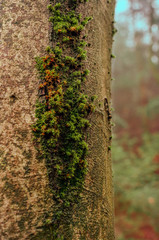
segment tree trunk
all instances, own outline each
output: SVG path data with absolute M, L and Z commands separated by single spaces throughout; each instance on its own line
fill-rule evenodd
M 2 0 L 0 8 L 1 21 L 0 23 L 2 36 L 1 61 L 2 68 L 1 77 L 1 108 L 0 112 L 1 120 L 0 135 L 0 155 L 1 159 L 0 164 L 0 235 L 1 240 L 17 239 L 53 239 L 46 234 L 42 234 L 40 228 L 43 224 L 46 215 L 52 214 L 52 203 L 47 174 L 47 171 L 44 160 L 39 159 L 36 150 L 33 145 L 32 138 L 32 133 L 30 125 L 35 121 L 35 106 L 38 90 L 38 81 L 34 57 L 45 55 L 45 49 L 50 40 L 50 26 L 48 21 L 49 15 L 47 8 L 48 0 L 30 0 L 26 1 L 18 0 Z M 111 75 L 111 54 L 114 10 L 115 0 L 107 1 L 101 0 L 96 1 L 90 0 L 85 6 L 81 5 L 79 8 L 83 15 L 93 16 L 93 19 L 86 28 L 87 40 L 88 41 L 86 66 L 90 70 L 90 74 L 84 87 L 88 96 L 97 95 L 98 97 L 95 102 L 96 108 L 95 112 L 90 116 L 91 126 L 88 132 L 89 153 L 87 158 L 88 164 L 88 172 L 86 176 L 85 184 L 81 202 L 73 210 L 73 215 L 71 220 L 66 219 L 66 223 L 62 231 L 69 232 L 70 226 L 73 230 L 72 235 L 64 234 L 64 239 L 69 240 L 76 240 L 80 239 L 91 240 L 114 240 L 112 175 L 111 166 L 111 120 L 110 105 L 111 93 L 110 89 Z

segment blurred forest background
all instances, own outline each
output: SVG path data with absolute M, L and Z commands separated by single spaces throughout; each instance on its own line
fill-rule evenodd
M 131 240 L 135 239 L 146 240 L 159 240 L 159 0 L 117 0 L 116 13 L 116 28 L 119 30 L 115 37 L 114 50 L 116 57 L 113 66 L 113 74 L 115 79 L 113 82 L 113 106 L 115 109 L 113 116 L 115 124 L 114 131 L 112 151 L 114 173 L 115 193 L 115 206 L 116 220 L 115 220 L 117 240 Z

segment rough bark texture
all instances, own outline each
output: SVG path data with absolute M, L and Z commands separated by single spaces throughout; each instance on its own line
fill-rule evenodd
M 49 43 L 49 32 L 48 13 L 46 7 L 49 1 L 45 0 L 1 0 L 0 7 L 0 14 L 1 18 L 0 23 L 2 44 L 1 47 L 1 92 L 0 97 L 1 101 L 0 112 L 1 119 L 0 134 L 0 190 L 0 239 L 5 240 L 14 239 L 18 240 L 25 239 L 32 239 L 32 235 L 36 235 L 38 226 L 42 225 L 42 221 L 46 212 L 51 212 L 49 196 L 48 181 L 46 172 L 45 163 L 37 158 L 35 149 L 32 143 L 32 137 L 30 126 L 34 121 L 34 107 L 37 96 L 38 80 L 36 74 L 34 57 L 43 55 L 46 47 Z M 91 72 L 85 87 L 86 91 L 88 95 L 98 95 L 96 102 L 97 107 L 95 112 L 91 117 L 92 128 L 89 131 L 89 155 L 88 157 L 89 169 L 85 185 L 85 190 L 83 196 L 83 201 L 74 212 L 74 219 L 71 221 L 78 223 L 74 230 L 73 240 L 83 239 L 88 240 L 114 240 L 113 217 L 113 202 L 112 183 L 111 160 L 110 148 L 111 136 L 111 126 L 109 112 L 110 101 L 111 61 L 112 31 L 113 23 L 114 1 L 95 0 L 90 0 L 86 8 L 81 7 L 81 11 L 89 16 L 93 16 L 93 21 L 86 28 L 88 35 L 87 42 L 91 45 L 87 48 L 88 54 L 86 65 Z
M 85 238 L 80 238 L 74 237 L 74 239 L 86 239 L 91 240 L 95 239 L 102 240 L 110 240 L 114 239 L 113 212 L 113 196 L 112 181 L 111 158 L 111 122 L 110 109 L 111 91 L 110 87 L 111 81 L 111 58 L 112 38 L 112 34 L 114 14 L 114 9 L 115 1 L 106 1 L 102 0 L 98 1 L 90 0 L 86 9 L 80 12 L 86 11 L 87 16 L 93 16 L 93 21 L 86 27 L 88 36 L 87 40 L 90 47 L 87 48 L 87 68 L 91 71 L 87 82 L 85 88 L 88 95 L 97 95 L 96 109 L 95 113 L 91 116 L 91 124 L 92 126 L 88 133 L 89 149 L 88 163 L 89 165 L 89 171 L 87 176 L 84 197 L 84 201 L 81 207 L 83 207 L 80 212 L 84 211 L 86 208 L 84 224 L 83 225 L 85 229 L 82 231 L 86 232 Z
M 35 150 L 33 146 L 30 125 L 34 120 L 34 107 L 37 96 L 38 81 L 36 75 L 35 62 L 34 58 L 43 52 L 48 44 L 49 40 L 48 35 L 48 22 L 47 1 L 41 0 L 28 1 L 18 0 L 2 0 L 0 3 L 0 14 L 1 18 L 0 22 L 1 32 L 1 77 L 0 83 L 1 87 L 0 100 L 1 98 L 0 111 L 0 118 L 1 122 L 0 131 L 0 153 L 1 157 L 0 166 L 0 240 L 15 239 L 30 239 L 30 234 L 34 232 L 37 226 L 41 223 L 45 206 L 45 195 L 47 180 L 45 175 L 46 171 L 44 163 L 38 161 Z

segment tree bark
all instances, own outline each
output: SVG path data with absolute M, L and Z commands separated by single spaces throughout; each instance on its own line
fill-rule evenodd
M 33 239 L 33 235 L 37 240 L 38 227 L 42 225 L 46 213 L 51 213 L 51 206 L 52 202 L 49 190 L 46 166 L 44 160 L 39 160 L 37 154 L 32 142 L 32 134 L 30 126 L 35 120 L 34 114 L 35 106 L 35 102 L 37 97 L 38 81 L 34 57 L 43 55 L 46 47 L 49 43 L 50 26 L 48 22 L 49 14 L 46 7 L 49 2 L 46 0 L 1 0 L 0 10 L 1 20 L 0 24 L 2 37 L 1 60 L 2 67 L 0 84 L 1 86 L 1 104 L 0 113 L 1 119 L 0 136 L 0 189 L 0 236 L 1 240 L 17 239 Z M 82 201 L 74 210 L 74 217 L 70 222 L 66 221 L 65 229 L 67 233 L 68 224 L 73 225 L 76 221 L 76 225 L 73 229 L 73 240 L 83 239 L 88 240 L 112 240 L 114 239 L 112 174 L 111 165 L 111 113 L 110 108 L 111 92 L 110 88 L 111 76 L 111 51 L 115 1 L 90 0 L 85 7 L 81 6 L 82 14 L 89 16 L 93 16 L 91 23 L 86 27 L 87 43 L 88 41 L 86 66 L 90 70 L 90 74 L 84 87 L 86 93 L 90 96 L 97 95 L 95 114 L 94 112 L 90 117 L 91 127 L 88 131 L 88 142 L 89 146 L 88 165 L 88 173 L 86 178 Z M 72 239 L 69 236 L 64 238 L 68 240 Z M 44 235 L 41 239 L 48 239 Z

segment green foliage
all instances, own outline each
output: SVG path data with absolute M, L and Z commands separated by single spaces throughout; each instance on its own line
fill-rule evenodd
M 149 116 L 150 119 L 157 117 L 155 116 L 159 114 L 159 97 L 157 96 L 158 97 L 154 97 L 148 101 L 150 102 L 147 103 L 147 105 L 139 107 L 138 111 L 139 113 L 144 111 L 147 116 Z
M 125 142 L 129 143 L 127 151 L 123 147 L 121 142 L 117 139 L 113 141 L 112 152 L 112 156 L 114 160 L 114 164 L 113 164 L 115 180 L 114 179 L 115 184 L 115 188 L 116 196 L 120 197 L 120 201 L 123 202 L 131 203 L 131 207 L 129 207 L 129 212 L 138 211 L 145 213 L 154 217 L 156 216 L 156 207 L 159 203 L 158 198 L 159 200 L 159 195 L 157 189 L 159 178 L 158 174 L 156 174 L 158 170 L 158 164 L 154 160 L 156 155 L 158 157 L 158 147 L 159 135 L 157 134 L 151 135 L 145 134 L 143 140 L 143 145 L 138 149 L 139 156 L 132 152 L 132 149 L 136 141 L 135 140 L 130 140 L 130 138 L 128 142 L 125 138 Z
M 43 156 L 46 161 L 50 186 L 55 204 L 53 211 L 53 219 L 46 221 L 45 225 L 51 225 L 53 229 L 53 239 L 64 239 L 58 230 L 64 222 L 63 217 L 67 212 L 71 212 L 74 205 L 78 203 L 84 183 L 85 176 L 87 172 L 87 166 L 86 157 L 88 150 L 84 132 L 90 124 L 86 117 L 95 109 L 93 105 L 86 95 L 81 92 L 81 84 L 89 73 L 88 69 L 84 69 L 82 61 L 86 58 L 86 52 L 83 48 L 87 43 L 81 39 L 80 34 L 81 31 L 91 18 L 87 17 L 81 21 L 81 15 L 75 12 L 75 6 L 78 1 L 73 1 L 73 5 L 65 7 L 65 4 L 58 3 L 53 6 L 49 4 L 48 8 L 51 14 L 50 20 L 53 24 L 53 29 L 59 42 L 58 42 L 54 48 L 47 47 L 48 55 L 36 58 L 37 68 L 41 82 L 39 86 L 39 91 L 43 98 L 38 100 L 36 107 L 36 121 L 32 128 L 35 139 L 39 146 Z M 65 50 L 68 48 L 73 53 L 66 55 Z

